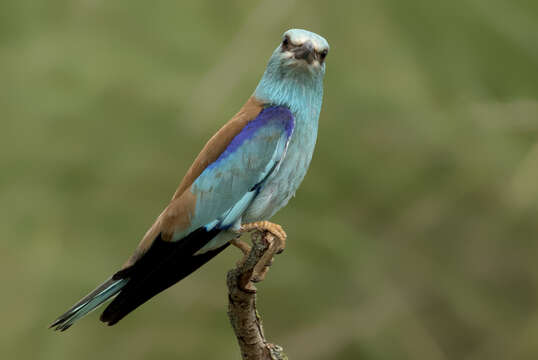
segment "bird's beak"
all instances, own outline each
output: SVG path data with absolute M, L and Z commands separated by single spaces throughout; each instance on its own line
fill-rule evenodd
M 315 58 L 315 51 L 313 45 L 311 41 L 307 41 L 300 46 L 293 49 L 293 51 L 295 59 L 301 60 L 305 60 L 308 64 L 312 64 Z

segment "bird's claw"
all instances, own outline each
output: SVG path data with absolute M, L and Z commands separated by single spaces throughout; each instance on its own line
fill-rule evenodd
M 279 246 L 275 254 L 279 254 L 283 252 L 285 248 L 287 236 L 286 232 L 283 229 L 281 225 L 277 224 L 267 221 L 259 221 L 242 225 L 239 231 L 240 233 L 253 231 L 255 230 L 263 232 L 268 232 L 272 234 L 279 242 Z
M 254 231 L 258 231 L 262 233 L 262 239 L 267 242 L 267 248 L 262 256 L 255 266 L 252 272 L 251 281 L 255 283 L 263 281 L 273 261 L 273 255 L 282 253 L 285 249 L 287 234 L 280 225 L 266 221 L 260 221 L 242 225 L 239 231 L 241 233 Z M 240 249 L 245 254 L 243 258 L 238 264 L 243 264 L 246 260 L 251 249 L 249 245 L 238 240 L 232 240 L 232 244 Z

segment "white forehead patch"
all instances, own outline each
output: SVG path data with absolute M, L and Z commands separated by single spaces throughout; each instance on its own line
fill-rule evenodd
M 308 40 L 312 42 L 315 50 L 319 52 L 325 50 L 329 50 L 329 45 L 326 39 L 319 35 L 315 33 L 306 30 L 300 29 L 290 29 L 283 34 L 289 36 L 291 42 L 298 45 L 302 44 Z

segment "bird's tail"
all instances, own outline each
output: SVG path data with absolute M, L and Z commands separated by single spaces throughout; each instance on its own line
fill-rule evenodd
M 49 327 L 55 330 L 65 331 L 75 322 L 97 308 L 109 299 L 115 296 L 127 283 L 129 279 L 116 279 L 110 278 L 78 302 L 66 312 L 55 320 Z

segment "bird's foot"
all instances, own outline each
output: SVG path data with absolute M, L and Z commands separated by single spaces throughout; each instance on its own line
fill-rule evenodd
M 254 268 L 251 280 L 253 282 L 259 282 L 264 280 L 269 268 L 273 261 L 273 255 L 282 253 L 285 248 L 287 235 L 280 225 L 266 221 L 252 222 L 254 223 L 245 224 L 241 226 L 240 232 L 258 231 L 262 233 L 268 233 L 267 235 L 262 237 L 268 244 L 267 250 L 265 252 Z
M 239 231 L 241 233 L 253 231 L 268 232 L 272 234 L 277 241 L 278 248 L 276 253 L 279 254 L 284 251 L 286 244 L 287 235 L 281 226 L 281 225 L 267 221 L 259 221 L 255 222 L 242 225 Z

